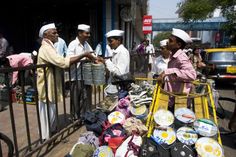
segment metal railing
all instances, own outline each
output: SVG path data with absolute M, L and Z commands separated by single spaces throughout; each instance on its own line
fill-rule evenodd
M 14 156 L 18 157 L 21 156 L 31 156 L 37 153 L 38 156 L 46 155 L 48 150 L 43 148 L 49 144 L 57 140 L 61 141 L 80 128 L 83 124 L 81 118 L 75 118 L 71 113 L 72 98 L 73 92 L 71 88 L 72 83 L 71 72 L 72 68 L 65 69 L 61 69 L 61 78 L 54 77 L 58 68 L 52 65 L 29 65 L 31 66 L 16 68 L 0 68 L 0 74 L 3 78 L 4 82 L 0 82 L 6 85 L 5 90 L 0 93 L 0 107 L 3 106 L 0 112 L 0 131 L 6 135 L 12 140 L 14 147 Z M 54 82 L 57 82 L 57 78 L 61 80 L 63 98 L 63 102 L 59 102 L 55 98 L 56 110 L 56 116 L 55 120 L 56 124 L 56 132 L 50 134 L 50 138 L 46 140 L 43 140 L 41 134 L 42 133 L 40 120 L 37 87 L 36 83 L 37 79 L 37 70 L 41 68 L 44 72 L 44 81 L 47 82 L 47 75 L 46 71 L 50 68 L 52 69 Z M 142 73 L 143 77 L 147 77 L 148 71 L 148 58 L 149 54 L 135 54 L 131 53 L 130 58 L 130 72 L 135 75 L 138 73 Z M 85 104 L 86 100 L 82 98 L 78 100 L 79 112 L 81 114 L 86 111 L 82 109 L 88 105 L 92 108 L 95 108 L 97 104 L 104 99 L 103 85 L 99 86 L 91 85 L 92 93 L 85 98 L 91 100 L 91 104 Z M 11 78 L 8 76 L 15 71 L 18 71 L 19 84 L 18 88 L 13 88 L 11 84 Z M 27 97 L 28 88 L 34 91 L 33 100 L 32 102 L 28 102 Z M 49 87 L 47 83 L 45 83 L 46 103 L 49 104 L 48 93 Z M 59 85 L 49 88 L 54 88 L 55 94 L 56 96 L 58 91 L 57 89 Z M 81 82 L 81 89 L 85 87 L 82 79 Z M 79 86 L 77 80 L 76 83 L 76 90 Z M 49 115 L 49 107 L 47 107 L 47 115 Z M 77 79 L 77 68 L 76 73 L 76 81 Z M 2 151 L 4 155 L 4 146 Z M 82 69 L 83 64 L 79 67 Z M 24 76 L 27 72 L 28 76 Z M 65 80 L 65 74 L 67 75 Z M 50 121 L 48 121 L 49 125 Z
M 14 147 L 14 156 L 30 156 L 35 153 L 39 153 L 39 150 L 42 150 L 44 146 L 51 142 L 55 141 L 58 137 L 63 136 L 61 139 L 62 140 L 75 131 L 82 125 L 81 116 L 85 110 L 81 110 L 84 106 L 89 105 L 93 108 L 99 102 L 104 99 L 103 90 L 103 86 L 98 86 L 92 85 L 92 93 L 86 98 L 90 99 L 92 104 L 85 104 L 85 99 L 79 100 L 78 104 L 81 111 L 79 111 L 81 115 L 77 118 L 73 117 L 71 114 L 71 96 L 73 91 L 70 89 L 71 83 L 71 68 L 63 70 L 61 68 L 61 78 L 57 78 L 55 74 L 58 69 L 52 65 L 32 65 L 27 67 L 17 68 L 1 68 L 0 73 L 4 78 L 2 83 L 6 84 L 5 91 L 1 93 L 0 104 L 5 103 L 7 107 L 3 107 L 3 111 L 0 112 L 0 132 L 5 134 L 13 141 Z M 56 132 L 50 134 L 50 138 L 45 141 L 42 139 L 41 132 L 41 125 L 39 115 L 39 109 L 37 89 L 36 83 L 37 75 L 37 69 L 41 69 L 44 71 L 44 75 L 46 98 L 46 103 L 49 104 L 48 93 L 49 88 L 54 88 L 55 93 L 53 94 L 58 95 L 57 90 L 59 85 L 57 84 L 53 87 L 49 87 L 47 83 L 47 74 L 46 72 L 50 67 L 53 71 L 53 76 L 54 82 L 57 82 L 57 79 L 61 79 L 62 90 L 63 98 L 63 102 L 59 102 L 55 96 L 56 112 L 56 116 L 55 120 L 56 124 Z M 11 86 L 11 80 L 9 76 L 14 71 L 19 71 L 19 85 L 17 89 Z M 33 96 L 33 102 L 27 102 L 27 89 L 30 89 L 36 93 Z M 69 80 L 65 80 L 64 77 L 65 71 L 69 76 Z M 25 77 L 26 71 L 30 71 L 30 76 Z M 84 88 L 83 80 L 81 80 L 81 88 Z M 49 107 L 47 107 L 47 115 L 49 115 Z M 78 82 L 79 81 L 75 81 L 77 87 Z M 40 152 L 42 154 L 48 152 Z M 4 154 L 4 149 L 2 149 L 2 150 Z M 68 87 L 65 86 L 67 83 Z M 1 97 L 4 96 L 4 99 Z M 47 122 L 50 124 L 50 121 Z M 70 92 L 67 94 L 65 93 Z

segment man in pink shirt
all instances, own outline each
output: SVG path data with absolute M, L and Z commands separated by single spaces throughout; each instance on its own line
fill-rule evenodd
M 28 66 L 28 65 L 33 64 L 33 61 L 31 57 L 31 53 L 28 54 L 24 53 L 19 53 L 21 54 L 16 54 L 8 56 L 4 59 L 2 59 L 2 63 L 5 67 L 9 66 L 13 68 Z M 12 75 L 12 85 L 16 85 L 15 84 L 18 78 L 18 71 L 14 71 Z
M 161 73 L 157 79 L 157 80 L 162 83 L 165 79 L 165 90 L 166 90 L 173 93 L 174 94 L 189 94 L 190 91 L 192 87 L 192 83 L 188 83 L 196 79 L 196 72 L 191 63 L 188 57 L 184 51 L 183 50 L 187 43 L 191 43 L 192 41 L 190 37 L 185 31 L 178 29 L 173 28 L 173 30 L 168 42 L 167 47 L 172 53 L 170 57 L 170 61 L 168 63 L 168 67 L 165 71 Z M 169 106 L 169 110 L 174 111 L 174 97 L 170 98 Z M 188 107 L 190 107 L 190 103 L 188 101 Z

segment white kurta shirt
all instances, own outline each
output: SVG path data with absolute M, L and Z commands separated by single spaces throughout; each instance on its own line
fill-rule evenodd
M 149 53 L 149 64 L 152 64 L 153 62 L 152 56 L 155 52 L 154 46 L 152 44 L 148 44 L 150 45 L 147 45 L 145 49 L 146 53 Z
M 115 49 L 116 50 L 112 49 L 113 54 L 112 55 L 112 59 L 107 59 L 105 63 L 107 68 L 111 73 L 112 74 L 121 75 L 125 74 L 129 72 L 130 62 L 130 58 L 129 51 L 121 44 Z
M 152 72 L 153 76 L 155 74 L 159 75 L 165 70 L 166 70 L 168 66 L 169 59 L 170 58 L 164 59 L 162 55 L 161 55 L 155 59 L 152 67 Z
M 70 42 L 70 44 L 68 46 L 67 52 L 67 56 L 73 56 L 80 55 L 86 52 L 90 52 L 93 51 L 93 50 L 89 44 L 85 41 L 84 45 L 82 45 L 77 37 L 76 38 L 76 39 Z M 75 66 L 73 66 L 71 72 L 71 79 L 74 80 L 75 80 L 76 76 L 76 71 L 75 73 L 76 69 Z M 80 80 L 81 78 L 81 68 L 79 67 L 80 63 L 77 63 L 78 72 L 77 73 L 77 79 Z
M 152 54 L 155 53 L 155 50 L 153 45 L 152 44 L 148 44 L 150 45 L 147 45 L 145 51 L 146 49 L 146 53 L 150 52 L 148 53 Z

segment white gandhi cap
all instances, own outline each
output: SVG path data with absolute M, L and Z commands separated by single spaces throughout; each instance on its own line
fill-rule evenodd
M 121 36 L 121 38 L 124 34 L 124 31 L 120 30 L 113 30 L 109 31 L 107 34 L 106 32 L 106 36 L 107 38 L 115 36 Z
M 43 34 L 46 30 L 51 29 L 56 29 L 56 27 L 54 23 L 52 23 L 42 26 L 39 32 L 39 37 L 42 38 L 43 36 Z
M 85 24 L 79 24 L 78 26 L 78 30 L 81 30 L 86 32 L 90 32 L 90 26 Z
M 189 35 L 184 31 L 180 29 L 173 28 L 172 31 L 172 35 L 173 35 L 181 39 L 186 43 L 191 43 L 192 41 Z
M 160 40 L 160 45 L 161 47 L 166 46 L 167 46 L 168 40 L 169 39 L 165 39 L 161 41 Z

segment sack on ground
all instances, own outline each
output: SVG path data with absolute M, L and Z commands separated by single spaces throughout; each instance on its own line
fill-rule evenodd
M 101 135 L 101 134 L 103 130 L 103 124 L 107 119 L 107 118 L 106 114 L 101 111 L 97 110 L 93 111 L 86 111 L 82 118 L 85 124 L 87 130 L 89 131 L 93 131 L 97 137 L 98 136 Z
M 142 143 L 142 137 L 138 135 L 134 134 L 130 136 L 120 145 L 115 154 L 115 157 L 138 157 L 140 149 L 140 147 Z
M 114 153 L 116 150 L 122 143 L 125 139 L 126 138 L 126 134 L 125 130 L 121 124 L 119 123 L 115 123 L 117 124 L 114 124 L 110 126 L 109 126 L 104 130 L 102 134 L 99 138 L 100 142 L 100 145 L 108 145 L 113 151 Z
M 164 148 L 160 145 L 159 145 L 150 138 L 145 137 L 143 140 L 143 142 L 140 150 L 139 157 L 170 157 L 170 154 L 169 149 L 166 149 Z
M 126 120 L 123 126 L 129 136 L 130 134 L 131 136 L 132 132 L 136 132 L 140 134 L 141 136 L 145 134 L 145 132 L 146 134 L 148 130 L 147 128 L 142 122 L 141 120 L 134 117 L 130 117 L 127 119 Z
M 92 131 L 88 131 L 84 133 L 80 135 L 80 136 L 77 143 L 80 144 L 88 144 L 94 146 L 95 148 L 99 147 L 99 141 L 98 137 L 96 137 L 94 133 Z
M 91 146 L 93 145 L 83 144 L 78 144 L 78 143 L 74 145 L 70 152 L 68 156 L 71 157 L 88 157 L 92 156 L 95 150 L 95 147 Z

